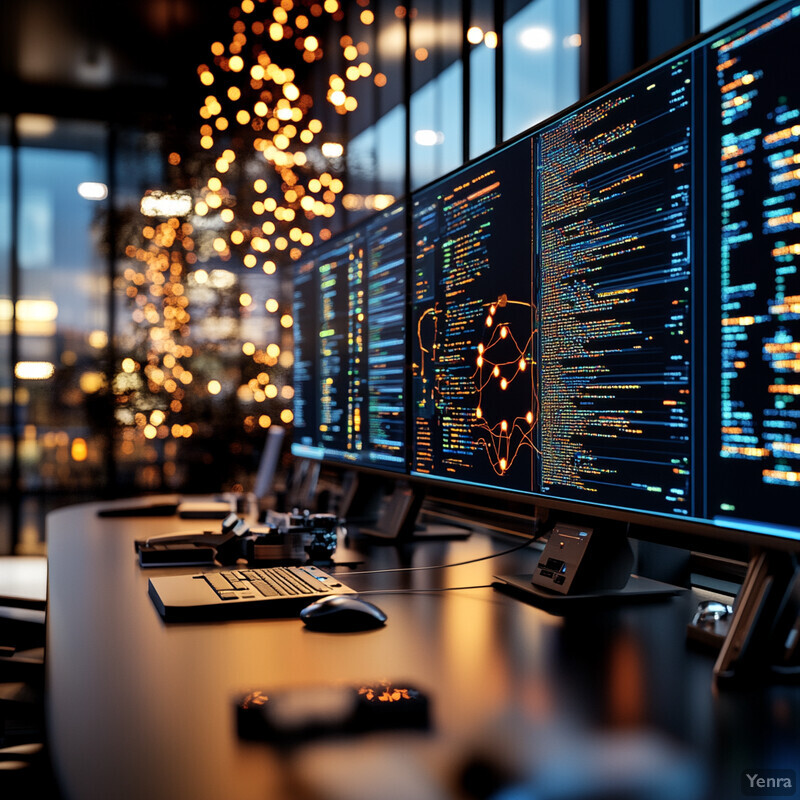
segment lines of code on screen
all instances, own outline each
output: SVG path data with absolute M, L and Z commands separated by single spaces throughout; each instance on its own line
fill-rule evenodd
M 596 103 L 563 119 L 540 132 L 538 152 L 540 235 L 542 405 L 541 488 L 556 495 L 663 512 L 688 514 L 690 483 L 690 223 L 691 61 L 681 59 L 650 72 Z
M 365 453 L 365 461 L 405 470 L 406 464 L 405 454 L 406 270 L 405 205 L 397 204 L 371 221 L 367 228 L 367 342 L 367 437 L 369 445 Z
M 314 251 L 312 258 L 295 267 L 294 284 L 295 342 L 294 387 L 295 422 L 292 451 L 295 455 L 402 471 L 406 470 L 404 392 L 406 279 L 405 260 L 406 242 L 404 212 L 399 205 Z
M 294 346 L 293 379 L 294 394 L 293 399 L 293 447 L 309 449 L 316 444 L 318 425 L 318 327 L 316 322 L 319 318 L 319 284 L 318 275 L 313 258 L 296 263 L 294 270 L 293 288 Z
M 530 143 L 524 141 L 492 156 L 491 167 L 480 163 L 414 197 L 412 228 L 412 383 L 413 421 L 412 472 L 516 491 L 531 491 L 538 406 L 533 348 L 536 313 L 532 298 L 531 169 Z
M 711 219 L 709 251 L 719 263 L 718 293 L 712 319 L 717 333 L 708 363 L 717 369 L 717 385 L 718 436 L 710 471 L 711 494 L 709 514 L 787 524 L 796 513 L 796 489 L 800 483 L 800 344 L 800 281 L 796 267 L 800 253 L 800 95 L 796 78 L 796 45 L 800 5 L 782 13 L 758 20 L 715 43 L 709 57 L 710 136 L 709 173 L 717 220 Z
M 326 453 L 358 453 L 363 445 L 362 410 L 365 405 L 366 378 L 365 374 L 363 306 L 365 301 L 364 268 L 364 241 L 357 232 L 338 242 L 318 260 L 321 304 L 319 387 L 320 395 L 319 442 Z
M 324 322 L 331 303 L 351 318 L 347 328 L 325 328 L 323 360 L 313 367 L 304 330 L 296 343 L 296 428 L 329 427 L 346 452 L 363 452 L 364 440 L 402 470 L 402 439 L 410 443 L 407 468 L 413 476 L 546 498 L 555 506 L 629 511 L 800 539 L 795 511 L 800 475 L 800 93 L 795 62 L 800 20 L 800 0 L 761 6 L 728 25 L 474 162 L 413 193 L 408 208 L 378 223 L 386 241 L 349 276 L 348 295 L 329 294 L 321 273 L 318 300 L 302 267 L 296 274 L 296 301 L 311 314 L 316 302 Z M 400 284 L 384 279 L 384 268 L 401 274 L 400 217 L 405 216 L 410 248 L 407 325 L 403 332 Z M 329 404 L 315 408 L 302 378 L 320 370 Z M 337 347 L 343 341 L 359 358 L 345 371 Z M 371 286 L 365 303 L 354 282 Z M 332 414 L 345 399 L 355 411 Z

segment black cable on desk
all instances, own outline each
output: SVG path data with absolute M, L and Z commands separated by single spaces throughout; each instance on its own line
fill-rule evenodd
M 337 577 L 358 575 L 391 573 L 428 570 L 441 569 L 472 564 L 506 555 L 520 550 L 531 545 L 536 539 L 531 539 L 506 550 L 464 561 L 447 564 L 410 567 L 405 567 L 375 570 L 367 570 L 331 573 Z
M 446 587 L 438 587 L 414 589 L 374 589 L 356 592 L 360 596 L 374 594 L 417 594 L 431 593 L 433 594 L 446 591 L 452 591 L 474 589 L 482 589 L 493 588 L 492 584 L 485 584 L 481 585 L 462 586 Z

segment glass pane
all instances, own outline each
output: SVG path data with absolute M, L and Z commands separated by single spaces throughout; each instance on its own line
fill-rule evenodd
M 111 387 L 114 403 L 114 456 L 117 486 L 126 493 L 164 488 L 165 458 L 172 454 L 173 446 L 156 436 L 149 439 L 144 430 L 150 421 L 167 422 L 168 403 L 159 402 L 157 382 L 147 380 L 144 367 L 162 369 L 165 352 L 157 353 L 155 347 L 164 347 L 166 342 L 152 338 L 151 330 L 161 325 L 163 295 L 151 296 L 149 292 L 156 270 L 148 269 L 148 256 L 158 256 L 157 228 L 162 219 L 144 215 L 141 210 L 143 198 L 147 192 L 169 192 L 158 137 L 124 134 L 117 144 L 115 170 L 118 180 L 114 202 L 117 218 L 121 221 L 117 233 L 114 293 L 115 311 L 115 359 Z M 153 346 L 152 361 L 148 361 L 151 341 Z M 172 354 L 174 366 L 182 362 Z M 164 413 L 164 419 L 159 419 L 158 412 Z M 152 238 L 145 238 L 146 231 Z
M 470 52 L 470 159 L 478 156 L 495 146 L 495 50 L 481 44 Z
M 578 0 L 535 0 L 506 21 L 503 32 L 504 64 L 503 136 L 506 140 L 576 101 L 579 96 L 579 56 L 580 48 Z
M 413 189 L 425 184 L 462 164 L 462 105 L 461 100 L 462 66 L 459 60 L 411 96 L 411 180 Z
M 470 57 L 470 129 L 469 158 L 477 157 L 496 145 L 495 102 L 495 71 L 497 36 L 493 28 L 494 17 L 493 0 L 473 0 L 470 27 L 467 33 L 468 42 L 471 44 Z
M 10 336 L 12 311 L 10 294 L 11 222 L 11 152 L 9 144 L 10 118 L 6 116 L 0 116 L 0 362 L 2 366 L 0 370 L 0 487 L 7 489 L 8 470 L 10 463 L 10 407 L 12 386 L 10 370 L 8 369 L 10 356 Z
M 461 4 L 460 0 L 416 0 L 413 4 L 410 31 L 412 94 L 436 77 L 461 57 L 462 31 Z
M 336 141 L 343 142 L 347 139 L 351 139 L 372 125 L 378 116 L 379 102 L 383 87 L 375 83 L 377 69 L 375 69 L 376 51 L 376 28 L 374 24 L 364 25 L 357 22 L 358 14 L 354 12 L 351 26 L 343 26 L 346 30 L 341 39 L 348 35 L 356 43 L 360 56 L 352 61 L 346 60 L 339 69 L 349 82 L 348 94 L 352 95 L 357 102 L 356 108 L 348 113 L 346 126 L 335 126 L 339 129 Z M 362 73 L 359 67 L 366 69 L 367 65 L 371 68 L 369 74 Z M 314 113 L 321 113 L 319 109 Z
M 348 221 L 352 223 L 369 213 L 370 199 L 374 197 L 378 174 L 377 143 L 376 128 L 372 126 L 351 139 L 347 146 L 347 190 L 342 199 L 343 206 L 348 213 Z
M 11 152 L 9 144 L 10 117 L 0 115 L 0 495 L 3 499 L 0 505 L 0 554 L 7 554 L 11 547 L 10 524 L 10 479 L 13 443 L 11 425 L 12 372 L 10 368 L 11 293 L 10 278 L 11 218 Z
M 403 74 L 405 50 L 405 22 L 403 16 L 404 8 L 394 0 L 379 0 L 378 4 L 371 3 L 369 8 L 376 8 L 376 42 L 373 80 L 379 88 L 378 96 L 379 116 L 384 115 L 403 102 Z
M 404 106 L 397 106 L 379 120 L 376 127 L 378 162 L 378 193 L 396 198 L 402 196 L 404 188 L 406 154 L 405 149 L 405 126 L 406 114 Z
M 457 0 L 420 0 L 414 3 L 410 31 L 411 63 L 411 84 L 410 116 L 411 130 L 410 157 L 412 189 L 428 182 L 463 163 L 462 100 L 463 93 L 461 55 L 462 35 L 461 3 Z
M 707 31 L 713 28 L 738 14 L 753 5 L 753 0 L 701 0 L 700 5 L 700 19 L 701 31 Z
M 131 135 L 118 149 L 129 166 L 122 170 L 118 214 L 126 223 L 120 226 L 115 286 L 117 356 L 113 381 L 117 482 L 128 491 L 187 491 L 194 493 L 241 490 L 254 475 L 267 428 L 274 423 L 291 421 L 283 415 L 291 403 L 291 388 L 286 381 L 292 358 L 289 308 L 274 261 L 248 258 L 240 249 L 216 250 L 220 227 L 197 200 L 208 196 L 207 182 L 200 178 L 189 188 L 174 189 L 154 159 L 159 142 Z M 156 190 L 167 203 L 142 203 L 143 198 L 157 199 Z M 183 165 L 189 174 L 203 174 L 193 163 Z
M 17 304 L 17 329 L 19 333 L 19 359 L 15 368 L 19 386 L 18 398 L 22 424 L 20 455 L 22 487 L 25 491 L 58 490 L 97 492 L 104 484 L 107 423 L 105 412 L 105 376 L 99 367 L 108 342 L 107 261 L 101 253 L 105 227 L 107 181 L 104 164 L 105 134 L 101 126 L 19 116 L 19 142 L 20 188 L 18 229 L 20 280 L 20 294 Z M 23 537 L 39 523 L 24 524 Z

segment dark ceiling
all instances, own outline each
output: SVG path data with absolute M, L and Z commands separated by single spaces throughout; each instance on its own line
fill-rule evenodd
M 179 120 L 184 113 L 196 116 L 198 98 L 202 96 L 196 66 L 210 58 L 210 43 L 231 36 L 230 0 L 5 0 L 0 6 L 0 61 L 5 89 L 0 111 L 31 112 L 130 122 L 164 119 L 164 114 Z

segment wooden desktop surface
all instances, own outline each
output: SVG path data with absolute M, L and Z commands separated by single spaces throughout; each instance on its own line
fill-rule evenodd
M 167 518 L 100 518 L 95 504 L 63 508 L 48 515 L 47 710 L 53 761 L 65 800 L 197 800 L 229 798 L 268 800 L 449 800 L 511 797 L 594 799 L 600 786 L 612 797 L 728 800 L 741 796 L 743 769 L 797 769 L 800 750 L 800 699 L 797 687 L 761 687 L 744 692 L 715 691 L 711 679 L 713 657 L 686 647 L 685 628 L 694 608 L 691 595 L 622 607 L 589 606 L 558 617 L 489 587 L 493 575 L 532 571 L 537 553 L 531 549 L 448 569 L 344 576 L 354 589 L 388 591 L 368 597 L 389 615 L 384 629 L 350 634 L 311 633 L 296 619 L 163 624 L 146 592 L 150 575 L 198 572 L 195 567 L 140 569 L 133 545 L 137 538 L 182 530 L 216 529 L 219 523 Z M 308 743 L 287 752 L 238 739 L 234 711 L 235 700 L 250 691 L 381 682 L 425 690 L 431 703 L 431 730 L 369 734 Z M 365 570 L 455 563 L 504 551 L 518 542 L 475 533 L 465 541 L 364 545 L 349 540 L 341 544 L 335 560 L 366 559 Z M 478 587 L 442 592 L 442 587 Z

